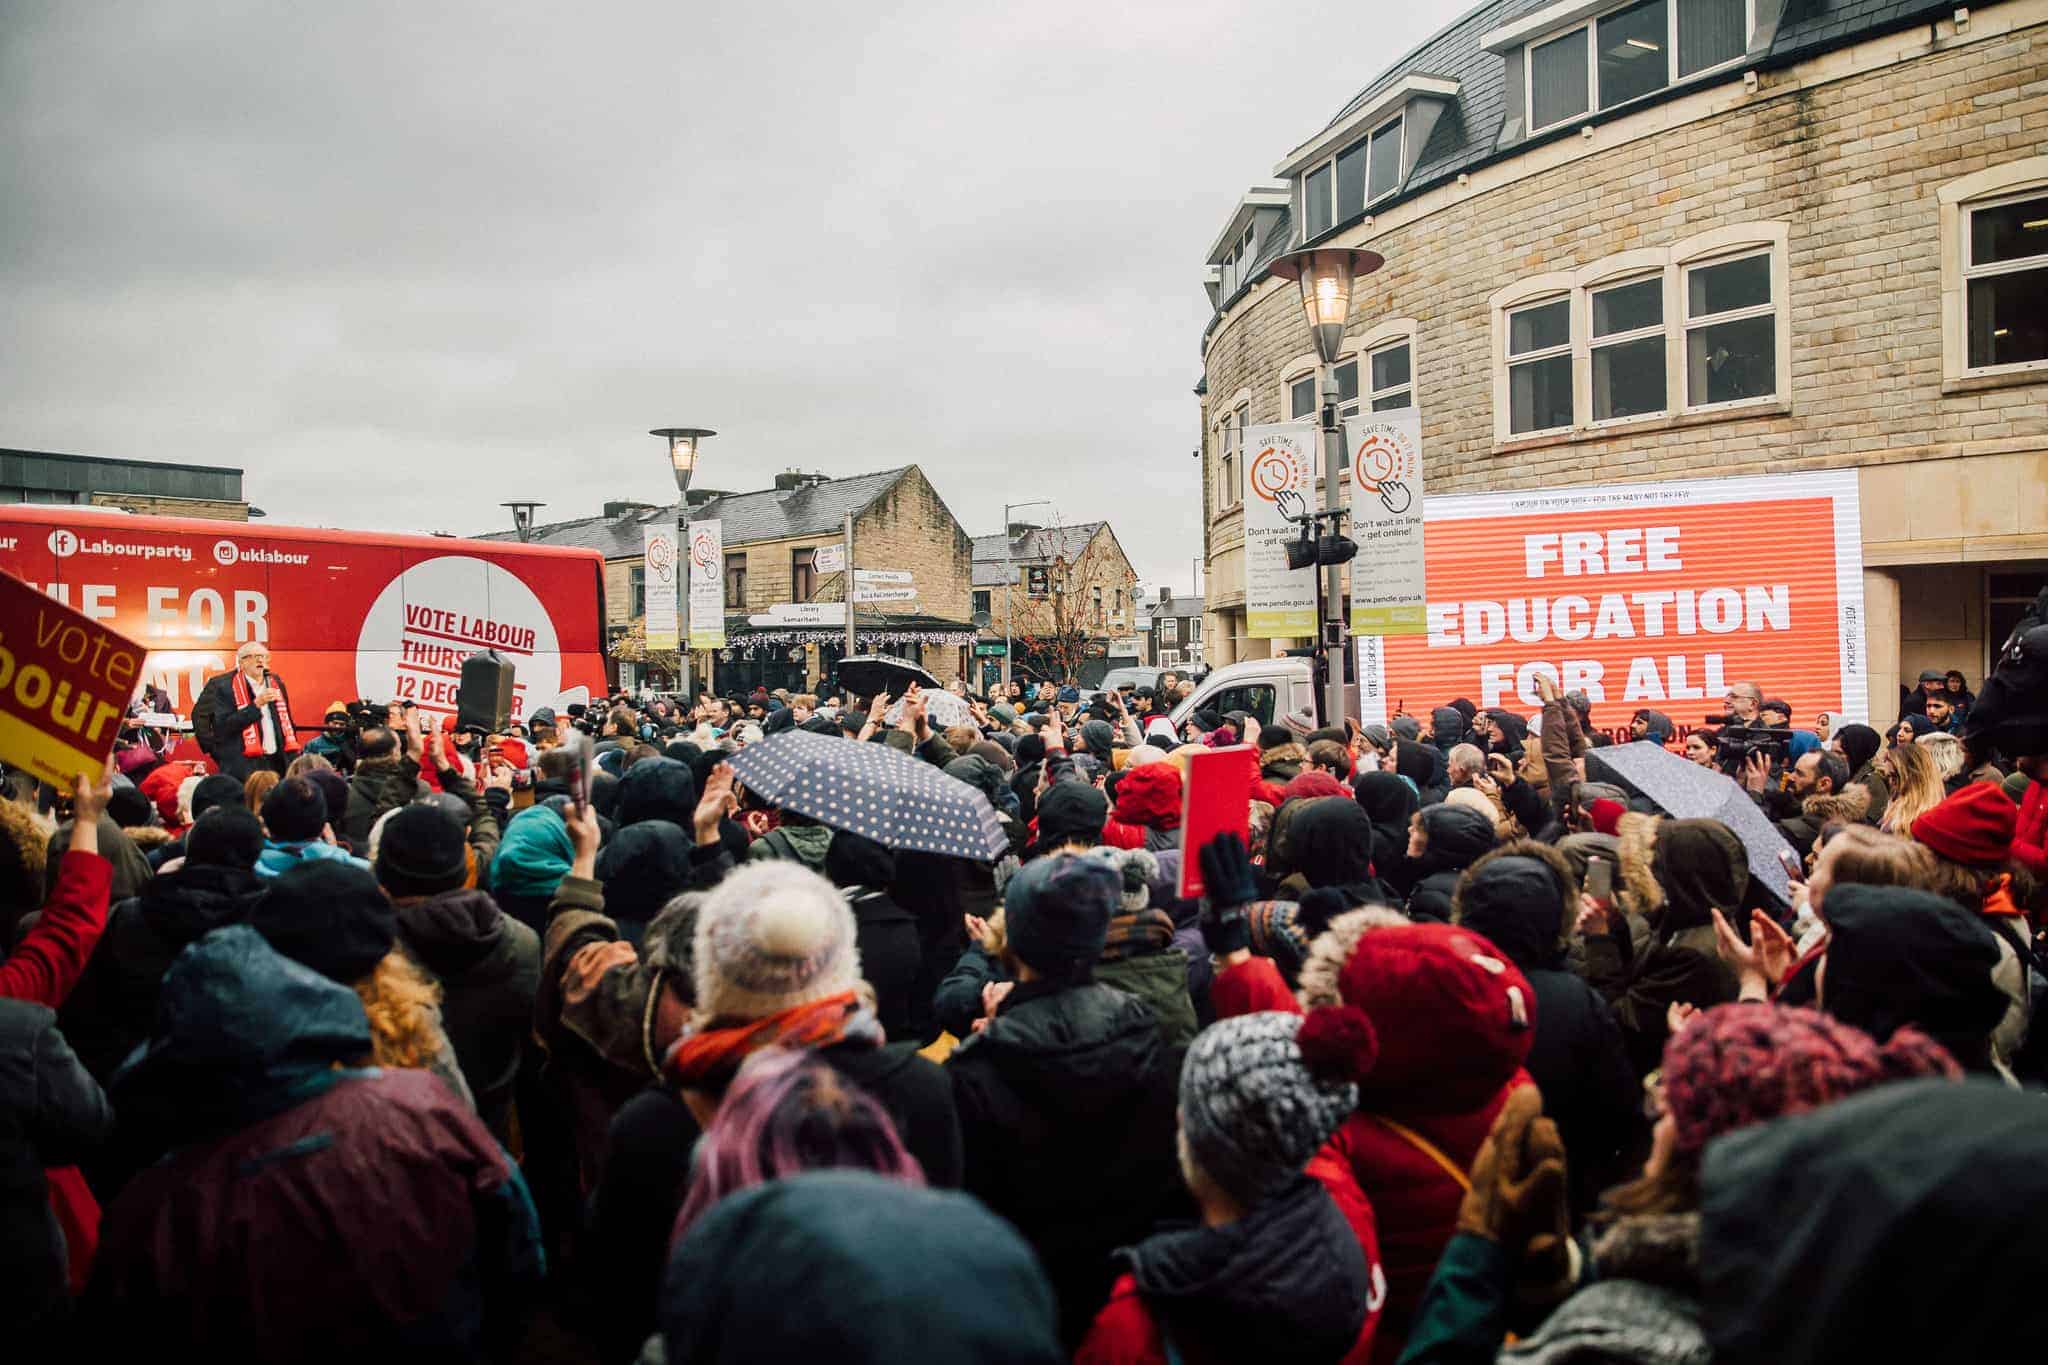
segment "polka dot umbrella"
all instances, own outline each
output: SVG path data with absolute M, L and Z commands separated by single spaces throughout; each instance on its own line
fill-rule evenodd
M 926 762 L 879 743 L 865 743 L 802 731 L 785 731 L 735 753 L 728 759 L 741 784 L 767 801 L 839 829 L 850 830 L 890 847 L 992 863 L 1009 849 L 1006 831 L 981 792 Z

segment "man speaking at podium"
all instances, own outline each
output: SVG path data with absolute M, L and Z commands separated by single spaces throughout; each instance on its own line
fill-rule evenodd
M 221 772 L 244 781 L 252 773 L 266 769 L 282 774 L 301 747 L 292 723 L 286 691 L 281 681 L 268 671 L 268 646 L 252 639 L 237 650 L 235 671 L 207 680 L 191 715 L 196 739 Z

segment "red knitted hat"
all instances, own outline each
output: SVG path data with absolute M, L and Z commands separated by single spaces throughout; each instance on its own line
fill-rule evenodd
M 1961 1070 L 1948 1052 L 1927 1035 L 1909 1026 L 1900 1028 L 1882 1047 L 1863 1031 L 1811 1009 L 1747 1002 L 1716 1007 L 1694 1017 L 1666 1042 L 1661 1071 L 1666 1110 L 1676 1123 L 1678 1152 L 1697 1152 L 1711 1139 L 1746 1126 L 1824 1106 L 1856 1092 L 1890 1080 L 1923 1077 L 1961 1078 Z
M 1115 818 L 1122 822 L 1162 830 L 1176 829 L 1180 826 L 1182 799 L 1182 777 L 1179 767 L 1169 763 L 1150 763 L 1125 770 L 1115 788 Z
M 1999 864 L 2008 860 L 2017 822 L 2017 807 L 1995 782 L 1970 783 L 1912 822 L 1912 837 L 1936 853 L 1955 862 L 1967 864 Z
M 1435 922 L 1374 927 L 1364 932 L 1338 976 L 1338 990 L 1344 1002 L 1363 1009 L 1372 1021 L 1379 1044 L 1378 1058 L 1360 1093 L 1382 1098 L 1391 1108 L 1418 1113 L 1463 1113 L 1484 1105 L 1515 1075 L 1530 1050 L 1536 1019 L 1534 993 L 1525 976 L 1489 940 L 1469 930 Z
M 1609 835 L 1617 835 L 1620 820 L 1627 812 L 1627 807 L 1623 802 L 1610 798 L 1599 798 L 1592 802 L 1588 810 L 1591 823 L 1597 832 Z
M 1311 799 L 1334 796 L 1352 800 L 1353 790 L 1329 773 L 1317 770 L 1303 772 L 1288 782 L 1283 791 L 1283 802 L 1299 799 Z

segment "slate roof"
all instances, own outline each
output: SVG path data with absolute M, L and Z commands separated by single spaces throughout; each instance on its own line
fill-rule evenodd
M 1343 106 L 1324 127 L 1334 126 L 1406 75 L 1432 75 L 1457 80 L 1459 86 L 1400 192 L 1371 206 L 1378 213 L 1488 161 L 1515 156 L 1558 137 L 1575 135 L 1579 126 L 1619 116 L 1697 87 L 1688 81 L 1618 110 L 1597 113 L 1496 149 L 1506 116 L 1506 59 L 1479 46 L 1483 34 L 1552 4 L 1555 0 L 1486 0 L 1392 64 Z M 1783 0 L 1783 12 L 1766 52 L 1749 65 L 1762 69 L 1782 66 L 1847 43 L 1920 24 L 1955 10 L 1955 0 Z M 1256 266 L 1246 272 L 1239 294 L 1263 277 L 1262 266 L 1296 245 L 1292 209 L 1283 211 L 1260 244 Z M 1740 78 L 1740 67 L 1708 77 L 1706 84 Z M 1238 295 L 1218 299 L 1218 316 Z M 1356 220 L 1335 224 L 1331 236 Z
M 723 524 L 723 538 L 727 547 L 838 532 L 847 513 L 858 513 L 900 481 L 914 466 L 903 467 L 828 481 L 789 491 L 773 489 L 720 496 L 688 512 L 690 520 L 719 519 Z M 644 525 L 659 522 L 674 524 L 679 515 L 679 503 L 612 517 L 594 517 L 534 527 L 529 534 L 530 543 L 597 549 L 608 559 L 635 558 L 642 553 Z M 477 539 L 517 540 L 516 532 L 494 532 Z
M 1202 616 L 1204 612 L 1202 595 L 1176 593 L 1168 600 L 1150 599 L 1147 609 L 1149 617 L 1182 619 Z
M 1055 556 L 1063 557 L 1070 563 L 1078 559 L 1096 533 L 1108 523 L 1098 521 L 1058 527 L 1035 528 L 1014 539 L 1003 533 L 973 537 L 972 587 L 999 587 L 1014 581 L 1016 565 L 1049 564 Z

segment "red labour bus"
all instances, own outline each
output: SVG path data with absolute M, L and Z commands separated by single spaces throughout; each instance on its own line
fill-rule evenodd
M 145 680 L 168 691 L 173 709 L 185 717 L 206 678 L 230 669 L 237 645 L 252 638 L 269 644 L 272 668 L 289 688 L 297 727 L 316 729 L 328 704 L 359 698 L 415 701 L 427 714 L 452 714 L 462 659 L 484 648 L 496 649 L 515 663 L 515 719 L 538 707 L 586 701 L 607 686 L 602 650 L 603 561 L 596 551 L 445 538 L 136 515 L 79 506 L 0 507 L 0 567 L 148 647 Z

